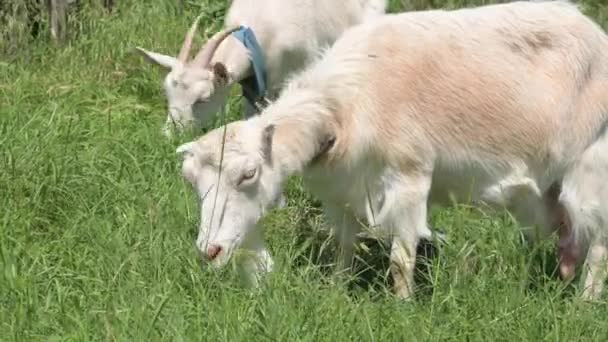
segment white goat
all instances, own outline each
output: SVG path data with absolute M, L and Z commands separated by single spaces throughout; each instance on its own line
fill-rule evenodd
M 188 61 L 193 39 L 200 17 L 197 18 L 187 34 L 177 58 L 136 47 L 149 62 L 157 64 L 169 70 L 163 83 L 169 110 L 164 132 L 167 136 L 171 135 L 173 126 L 179 131 L 188 126 L 199 126 L 205 124 L 225 104 L 232 84 L 241 83 L 249 101 L 245 102 L 244 113 L 247 117 L 259 112 L 253 101 L 275 98 L 285 79 L 308 64 L 324 48 L 332 44 L 346 28 L 384 14 L 388 0 L 300 0 L 296 1 L 276 0 L 233 0 L 225 18 L 225 29 L 217 33 L 209 40 L 192 61 Z M 258 46 L 248 47 L 232 34 L 242 26 L 243 30 L 251 29 L 243 35 L 252 34 Z M 259 86 L 254 81 L 262 82 Z
M 376 232 L 392 238 L 391 265 L 396 294 L 404 299 L 411 296 L 416 242 L 432 234 L 427 225 L 427 202 L 440 204 L 471 199 L 511 210 L 523 227 L 537 226 L 545 236 L 555 230 L 554 217 L 567 211 L 573 230 L 559 241 L 566 252 L 588 246 L 584 298 L 597 298 L 601 293 L 608 250 L 608 36 L 570 2 L 548 2 L 517 2 L 450 11 L 440 10 L 391 14 L 347 30 L 319 60 L 290 81 L 276 101 L 267 107 L 262 115 L 228 124 L 178 148 L 184 155 L 182 172 L 202 196 L 201 221 L 197 245 L 212 265 L 222 266 L 237 248 L 253 250 L 258 259 L 247 259 L 251 276 L 273 263 L 256 226 L 289 176 L 302 172 L 310 190 L 320 198 L 335 227 L 338 241 L 345 252 L 340 263 L 348 268 L 361 219 L 372 225 Z M 574 260 L 567 260 L 562 270 L 570 271 Z

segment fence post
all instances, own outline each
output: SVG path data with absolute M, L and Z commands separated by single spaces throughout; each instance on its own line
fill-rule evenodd
M 47 0 L 47 8 L 49 17 L 51 36 L 55 41 L 61 44 L 65 43 L 68 35 L 68 25 L 67 27 L 68 21 L 67 0 Z

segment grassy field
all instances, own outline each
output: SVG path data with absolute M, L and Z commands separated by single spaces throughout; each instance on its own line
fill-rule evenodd
M 200 10 L 208 12 L 201 29 L 206 36 L 220 27 L 225 2 L 203 0 L 201 8 L 189 4 L 181 15 L 169 1 L 155 0 L 144 5 L 124 0 L 111 17 L 91 8 L 83 10 L 73 27 L 76 35 L 68 46 L 58 50 L 43 36 L 15 54 L 0 59 L 0 300 L 0 341 L 110 340 L 299 341 L 544 340 L 558 341 L 605 340 L 608 336 L 607 303 L 585 303 L 578 299 L 579 284 L 565 285 L 554 274 L 553 240 L 533 249 L 526 247 L 508 214 L 488 215 L 478 208 L 458 207 L 433 212 L 431 224 L 447 232 L 447 242 L 434 257 L 420 262 L 419 293 L 413 302 L 402 303 L 391 296 L 382 246 L 368 244 L 376 254 L 360 251 L 359 273 L 347 284 L 327 271 L 335 253 L 317 204 L 303 189 L 297 178 L 289 183 L 289 207 L 274 212 L 265 219 L 266 235 L 278 264 L 260 291 L 249 292 L 241 288 L 233 271 L 216 272 L 201 266 L 194 245 L 199 212 L 190 186 L 181 179 L 175 147 L 194 136 L 185 136 L 173 141 L 162 138 L 160 130 L 166 111 L 160 84 L 162 74 L 131 51 L 137 45 L 167 53 L 177 53 L 184 33 Z M 230 102 L 231 119 L 237 118 L 241 103 L 236 91 Z

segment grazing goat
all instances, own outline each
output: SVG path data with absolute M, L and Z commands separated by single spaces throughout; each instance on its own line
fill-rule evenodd
M 541 2 L 518 2 L 449 11 L 437 10 L 387 15 L 347 30 L 319 60 L 293 78 L 262 115 L 223 126 L 179 147 L 176 152 L 183 154 L 182 174 L 192 183 L 202 198 L 198 248 L 213 265 L 222 266 L 237 248 L 252 250 L 257 257 L 247 259 L 251 275 L 273 264 L 256 225 L 290 176 L 301 172 L 309 189 L 319 198 L 335 227 L 336 238 L 344 251 L 339 263 L 349 268 L 361 220 L 383 238 L 391 238 L 391 268 L 397 296 L 407 299 L 412 293 L 416 242 L 431 235 L 427 222 L 427 205 L 472 200 L 511 210 L 522 227 L 535 227 L 545 237 L 556 230 L 554 219 L 565 214 L 572 230 L 560 234 L 560 251 L 574 259 L 579 249 L 587 248 L 584 298 L 597 298 L 602 290 L 608 254 L 608 37 L 599 26 L 566 1 Z
M 233 0 L 227 12 L 224 29 L 213 36 L 190 62 L 189 57 L 193 39 L 201 16 L 197 18 L 187 34 L 177 58 L 150 51 L 137 47 L 147 61 L 160 65 L 169 71 L 163 83 L 169 110 L 164 130 L 165 135 L 171 135 L 174 127 L 179 131 L 188 126 L 199 126 L 205 124 L 226 102 L 232 85 L 240 82 L 247 101 L 244 106 L 244 115 L 248 117 L 259 112 L 258 103 L 275 98 L 283 83 L 292 73 L 300 70 L 316 57 L 320 50 L 332 44 L 346 28 L 384 14 L 388 0 L 347 0 L 343 1 L 323 0 L 290 1 L 282 0 Z

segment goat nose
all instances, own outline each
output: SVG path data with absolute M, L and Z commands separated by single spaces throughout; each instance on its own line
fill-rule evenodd
M 210 244 L 207 249 L 207 258 L 212 261 L 213 260 L 218 256 L 222 249 L 221 246 L 213 244 Z

